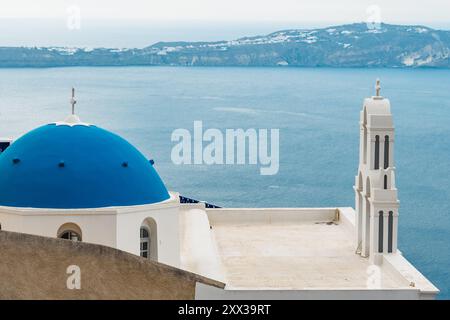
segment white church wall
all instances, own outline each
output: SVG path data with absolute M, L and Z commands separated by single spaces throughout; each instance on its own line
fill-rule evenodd
M 119 208 L 117 212 L 117 248 L 131 253 L 136 255 L 140 255 L 140 229 L 144 221 L 148 218 L 152 218 L 156 222 L 157 232 L 157 252 L 158 254 L 157 261 L 174 266 L 179 268 L 180 262 L 180 248 L 179 209 L 178 194 L 171 194 L 171 198 L 163 203 L 148 205 Z
M 180 215 L 181 227 L 181 247 L 182 253 L 181 268 L 221 282 L 226 282 L 225 271 L 217 248 L 217 244 L 211 231 L 208 217 L 206 213 L 204 204 L 200 205 L 195 204 L 193 205 L 183 205 Z
M 81 230 L 82 234 L 82 241 L 97 244 L 115 247 L 116 243 L 115 225 L 116 221 L 114 211 L 88 210 L 66 210 L 62 211 L 58 210 L 32 209 L 21 209 L 4 207 L 0 209 L 0 222 L 3 230 L 18 232 L 50 237 L 57 237 L 57 233 L 60 227 L 65 224 L 70 223 L 76 224 Z
M 338 208 L 339 214 L 339 222 L 347 229 L 345 230 L 351 234 L 357 233 L 356 232 L 356 225 L 355 221 L 356 217 L 356 214 L 354 209 L 349 207 L 345 207 L 343 208 Z
M 138 255 L 140 254 L 140 227 L 146 219 L 155 219 L 157 231 L 157 244 L 158 261 L 174 266 L 179 268 L 180 258 L 179 203 L 177 194 L 171 194 L 171 198 L 165 202 L 149 205 L 126 207 L 117 207 L 94 209 L 88 209 L 66 210 L 0 207 L 0 223 L 3 230 L 57 238 L 60 227 L 65 224 L 74 224 L 80 228 L 83 242 L 98 244 L 120 249 Z
M 370 126 L 372 130 L 375 134 L 378 130 L 379 128 L 379 132 L 393 132 L 393 130 L 389 128 L 393 126 L 392 116 L 390 115 L 377 115 L 373 114 L 368 117 L 368 126 Z
M 0 210 L 0 221 L 1 229 L 7 231 L 18 232 L 22 232 L 22 216 L 20 215 L 11 214 L 6 210 L 2 207 Z
M 229 223 L 233 224 L 238 223 L 285 223 L 293 221 L 309 222 L 324 221 L 333 221 L 336 217 L 336 208 L 219 208 L 212 209 L 206 209 L 211 224 L 220 223 L 220 224 Z

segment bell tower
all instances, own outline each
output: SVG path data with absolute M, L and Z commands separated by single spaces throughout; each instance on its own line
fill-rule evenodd
M 381 88 L 379 79 L 376 83 L 376 95 L 364 100 L 363 108 L 360 114 L 360 149 L 358 174 L 355 179 L 356 239 L 356 252 L 364 257 L 369 257 L 372 262 L 377 263 L 382 254 L 396 253 L 397 247 L 398 221 L 398 210 L 399 204 L 395 182 L 394 147 L 394 127 L 389 100 L 380 95 Z

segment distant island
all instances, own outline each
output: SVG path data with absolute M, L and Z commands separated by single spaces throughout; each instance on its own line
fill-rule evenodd
M 0 47 L 0 67 L 53 67 L 76 66 L 224 66 L 335 67 L 381 67 L 404 68 L 425 67 L 450 68 L 450 31 L 437 30 L 423 26 L 411 26 L 382 24 L 377 28 L 370 28 L 364 23 L 351 24 L 317 29 L 299 29 L 278 31 L 267 35 L 246 37 L 230 41 L 206 42 L 160 42 L 141 49 L 38 47 Z

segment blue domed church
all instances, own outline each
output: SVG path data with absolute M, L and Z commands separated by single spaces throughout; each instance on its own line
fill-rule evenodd
M 94 125 L 81 122 L 78 116 L 73 113 L 63 121 L 44 125 L 29 132 L 16 140 L 0 154 L 0 222 L 3 230 L 14 231 L 95 243 L 113 247 L 179 267 L 179 253 L 178 216 L 179 198 L 177 194 L 169 193 L 150 160 L 122 137 Z
M 105 246 L 114 253 L 113 263 L 119 263 L 119 249 L 130 254 L 137 267 L 124 272 L 125 282 L 130 274 L 150 280 L 143 267 L 159 262 L 177 268 L 174 272 L 179 275 L 184 271 L 220 282 L 219 287 L 195 282 L 195 299 L 432 299 L 440 291 L 404 258 L 397 246 L 399 215 L 399 204 L 395 178 L 394 146 L 395 140 L 393 119 L 389 100 L 380 95 L 381 86 L 377 82 L 375 96 L 365 99 L 360 114 L 360 160 L 354 187 L 346 186 L 355 196 L 355 209 L 348 207 L 304 208 L 221 208 L 183 197 L 167 189 L 154 167 L 154 163 L 123 138 L 99 127 L 82 122 L 75 112 L 74 90 L 71 97 L 72 113 L 63 121 L 44 125 L 13 141 L 9 139 L 0 140 L 0 230 L 60 239 L 40 238 L 42 243 L 49 240 L 61 247 L 68 244 L 82 253 L 81 247 L 95 246 L 101 254 Z M 22 255 L 17 255 L 13 248 L 5 248 L 16 259 L 21 280 L 26 276 L 22 266 Z M 16 270 L 10 270 L 11 277 L 2 276 L 0 260 L 0 298 L 2 294 L 2 282 L 16 276 Z M 87 265 L 95 265 L 100 259 L 98 255 L 88 255 Z M 58 272 L 49 261 L 41 259 L 40 265 L 45 264 L 54 274 Z M 0 239 L 7 239 L 11 233 L 0 231 Z M 254 185 L 260 191 L 269 186 Z M 170 280 L 181 286 L 175 276 Z M 0 240 L 0 254 L 5 246 Z M 67 261 L 73 262 L 69 251 Z M 153 276 L 162 277 L 158 270 Z

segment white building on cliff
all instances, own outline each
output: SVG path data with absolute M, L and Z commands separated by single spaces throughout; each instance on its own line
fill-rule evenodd
M 0 225 L 2 230 L 68 239 L 104 245 L 167 264 L 226 283 L 225 289 L 198 284 L 195 295 L 199 299 L 379 299 L 433 299 L 439 290 L 405 259 L 397 248 L 399 204 L 395 182 L 394 147 L 394 128 L 389 100 L 380 96 L 378 84 L 376 96 L 366 99 L 361 112 L 360 133 L 360 163 L 354 186 L 356 211 L 351 208 L 281 208 L 277 209 L 235 208 L 214 208 L 201 203 L 184 203 L 176 192 L 167 191 L 151 162 L 121 137 L 92 125 L 84 123 L 73 113 L 64 121 L 45 125 L 30 132 L 13 142 L 5 140 L 0 146 L 3 151 L 0 155 Z

